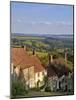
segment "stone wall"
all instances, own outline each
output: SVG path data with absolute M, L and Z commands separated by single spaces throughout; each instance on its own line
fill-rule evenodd
M 25 80 L 27 85 L 29 85 L 30 89 L 31 88 L 35 86 L 34 79 L 34 66 L 27 68 L 23 70 Z

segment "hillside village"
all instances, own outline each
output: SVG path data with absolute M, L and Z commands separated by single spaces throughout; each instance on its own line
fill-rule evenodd
M 67 62 L 67 56 L 65 52 L 65 57 L 64 59 L 60 58 L 53 58 L 53 55 L 49 53 L 48 54 L 48 62 L 49 62 L 47 66 L 46 64 L 46 67 L 43 66 L 40 59 L 39 58 L 36 54 L 35 52 L 37 51 L 33 50 L 32 49 L 32 53 L 30 56 L 28 53 L 26 46 L 23 46 L 19 47 L 12 47 L 11 52 L 12 56 L 11 61 L 11 71 L 12 81 L 17 81 L 18 79 L 24 84 L 25 90 L 29 91 L 31 88 L 34 92 L 34 89 L 37 89 L 38 91 L 45 92 L 46 90 L 47 94 L 49 91 L 51 95 L 51 92 L 67 92 L 68 95 L 68 92 L 73 92 L 73 87 L 74 89 L 73 83 L 74 85 L 73 80 L 73 76 L 74 78 L 73 73 L 74 75 L 73 70 L 73 66 L 71 66 L 72 69 L 69 68 Z

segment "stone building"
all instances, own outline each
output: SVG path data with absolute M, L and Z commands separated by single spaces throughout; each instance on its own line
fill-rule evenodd
M 49 63 L 47 67 L 47 71 L 48 83 L 47 81 L 48 86 L 50 89 L 50 91 L 72 91 L 73 89 L 73 73 L 72 75 L 73 70 L 71 70 L 68 68 L 66 63 L 68 62 L 64 59 L 62 58 L 53 59 L 53 56 L 49 54 Z
M 18 48 L 12 48 L 11 52 L 12 56 L 11 63 L 11 74 L 16 76 L 20 78 L 25 80 L 26 85 L 31 88 L 37 87 L 38 86 L 39 87 L 43 85 L 44 84 L 43 79 L 46 74 L 46 70 L 45 70 L 37 56 L 36 57 L 34 50 L 32 56 L 29 56 L 27 52 L 26 47 L 20 47 Z

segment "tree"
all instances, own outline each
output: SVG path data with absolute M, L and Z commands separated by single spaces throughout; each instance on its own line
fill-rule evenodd
M 12 78 L 12 82 L 11 91 L 12 98 L 16 97 L 17 96 L 22 96 L 26 94 L 27 93 L 29 92 L 26 90 L 26 86 L 25 82 L 22 81 L 18 78 L 14 79 L 16 78 Z

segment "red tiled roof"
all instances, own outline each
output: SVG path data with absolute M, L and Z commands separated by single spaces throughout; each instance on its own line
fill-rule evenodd
M 31 58 L 32 63 L 35 65 L 35 72 L 38 72 L 44 70 L 44 69 L 40 61 L 36 55 L 32 55 Z
M 15 66 L 20 65 L 21 67 L 27 65 L 25 66 L 30 65 L 28 66 L 32 65 L 32 64 L 27 53 L 24 49 L 25 48 L 12 48 L 12 62 L 13 62 Z
M 44 70 L 43 66 L 42 66 L 40 61 L 35 55 L 29 56 L 25 50 L 23 49 L 25 48 L 12 48 L 12 62 L 14 65 L 15 66 L 19 65 L 22 67 L 20 68 L 25 68 L 33 66 L 35 67 L 34 71 L 35 69 L 35 72 L 39 72 L 43 70 Z

